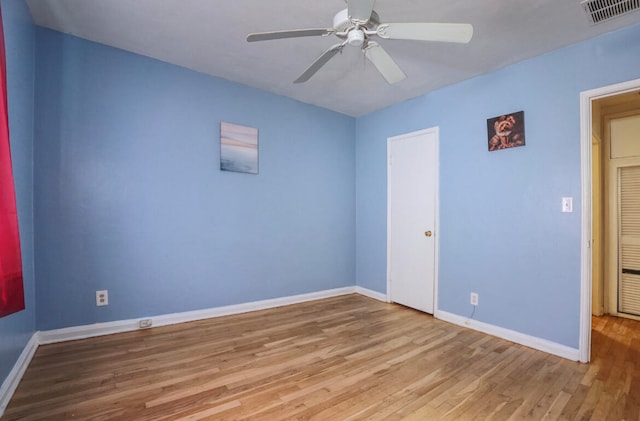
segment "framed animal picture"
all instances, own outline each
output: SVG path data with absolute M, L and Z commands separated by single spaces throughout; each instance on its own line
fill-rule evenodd
M 493 151 L 521 146 L 525 146 L 525 134 L 524 111 L 521 111 L 492 118 L 487 120 L 488 144 L 488 150 Z

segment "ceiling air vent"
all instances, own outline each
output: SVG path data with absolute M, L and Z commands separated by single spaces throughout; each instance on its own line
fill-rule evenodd
M 640 9 L 640 0 L 585 0 L 581 2 L 592 23 L 597 23 L 605 21 Z

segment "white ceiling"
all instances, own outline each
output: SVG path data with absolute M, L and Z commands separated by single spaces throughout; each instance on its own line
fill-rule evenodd
M 331 28 L 334 14 L 347 6 L 343 0 L 27 0 L 34 22 L 38 25 L 258 88 L 353 116 L 359 116 L 460 81 L 629 25 L 640 23 L 639 11 L 596 25 L 591 25 L 578 0 L 377 0 L 375 8 L 383 22 L 460 22 L 474 24 L 474 37 L 468 45 L 397 40 L 378 40 L 408 76 L 406 80 L 389 86 L 357 48 L 346 48 L 305 84 L 292 83 L 322 52 L 338 41 L 333 37 L 312 37 L 248 43 L 245 39 L 249 32 L 310 28 Z

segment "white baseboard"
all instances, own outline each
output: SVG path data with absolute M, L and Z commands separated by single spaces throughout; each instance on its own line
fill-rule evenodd
M 40 344 L 47 344 L 88 338 L 92 337 L 125 332 L 139 329 L 139 321 L 143 319 L 151 319 L 153 327 L 163 326 L 211 318 L 262 310 L 343 295 L 355 293 L 357 287 L 346 287 L 298 295 L 227 306 L 186 312 L 137 318 L 126 320 L 93 324 L 45 331 L 41 331 L 39 336 Z
M 170 314 L 118 321 L 35 332 L 19 357 L 10 373 L 0 387 L 0 418 L 7 406 L 39 345 L 55 343 L 131 331 L 139 329 L 139 321 L 143 319 L 151 319 L 154 327 L 163 326 L 223 316 L 243 313 L 295 304 L 327 298 L 356 293 L 356 286 L 346 287 L 298 295 L 228 306 Z M 379 293 L 371 292 L 362 294 L 371 296 Z
M 573 348 L 544 339 L 528 335 L 515 331 L 471 319 L 444 311 L 436 310 L 434 316 L 438 319 L 467 328 L 482 332 L 491 335 L 541 351 L 564 358 L 575 361 L 580 361 L 580 350 Z
M 362 295 L 384 302 L 389 302 L 387 295 L 376 291 L 365 288 L 360 286 L 356 286 L 355 289 L 355 293 Z
M 2 417 L 6 408 L 34 355 L 38 347 L 39 343 L 38 332 L 35 332 L 26 345 L 14 366 L 0 387 L 0 417 Z
M 358 286 L 346 287 L 298 295 L 228 306 L 163 315 L 110 322 L 45 331 L 35 332 L 25 347 L 10 373 L 0 387 L 0 418 L 7 406 L 39 345 L 80 339 L 137 330 L 141 319 L 151 319 L 153 327 L 163 326 L 266 309 L 355 293 L 360 294 L 384 302 L 388 302 L 387 296 L 382 293 Z M 578 361 L 580 356 L 579 350 L 543 339 L 523 334 L 518 332 L 473 320 L 440 310 L 435 310 L 435 318 L 488 334 L 571 360 Z

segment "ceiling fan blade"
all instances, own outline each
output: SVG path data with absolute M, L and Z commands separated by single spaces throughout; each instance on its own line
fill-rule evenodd
M 374 65 L 390 85 L 404 80 L 407 77 L 391 57 L 377 42 L 369 41 L 363 50 L 366 56 Z
M 372 14 L 373 9 L 375 0 L 348 0 L 348 16 L 351 21 L 355 23 L 359 23 L 364 24 L 368 22 Z
M 342 50 L 345 44 L 341 43 L 333 46 L 327 50 L 308 68 L 293 82 L 296 83 L 302 83 L 307 81 L 322 67 L 333 57 Z
M 404 39 L 409 40 L 432 41 L 463 43 L 468 43 L 471 39 L 473 35 L 473 26 L 469 24 L 449 23 L 386 23 L 378 26 L 377 33 L 380 37 L 387 39 Z
M 247 36 L 247 41 L 250 42 L 270 40 L 278 39 L 291 38 L 303 37 L 312 36 L 326 36 L 336 31 L 332 28 L 329 29 L 319 28 L 317 29 L 311 29 L 291 30 L 270 32 L 256 33 L 252 33 Z

